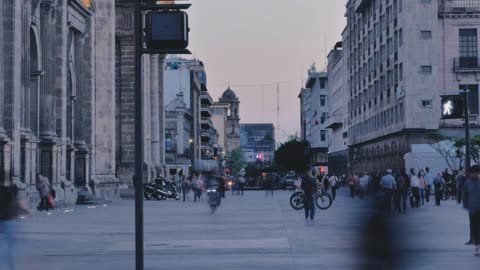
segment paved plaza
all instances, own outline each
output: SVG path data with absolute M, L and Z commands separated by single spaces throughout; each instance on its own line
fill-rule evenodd
M 211 215 L 205 201 L 200 203 L 176 201 L 145 202 L 145 269 L 249 269 L 286 269 L 359 269 L 361 245 L 359 236 L 368 207 L 359 200 L 348 198 L 347 190 L 343 188 L 330 210 L 318 212 L 315 221 L 304 221 L 303 211 L 296 211 L 291 208 L 288 201 L 291 191 L 276 191 L 274 198 L 266 198 L 262 191 L 245 192 L 245 196 L 233 196 L 229 194 L 217 213 Z M 32 270 L 100 270 L 105 269 L 134 270 L 134 200 L 120 200 L 107 205 L 99 205 L 95 207 L 76 206 L 71 213 L 66 209 L 54 210 L 49 216 L 44 212 L 32 215 L 22 220 L 20 228 L 20 255 L 18 259 L 19 269 Z M 468 235 L 467 213 L 450 200 L 441 207 L 435 207 L 432 202 L 419 209 L 410 210 L 406 215 L 394 215 L 393 220 L 404 230 L 395 232 L 401 235 L 394 245 L 401 251 L 394 255 L 403 258 L 400 269 L 478 269 L 480 258 L 474 257 L 472 248 L 464 245 Z

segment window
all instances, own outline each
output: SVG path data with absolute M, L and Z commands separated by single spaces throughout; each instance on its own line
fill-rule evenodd
M 326 119 L 326 113 L 325 112 L 321 114 L 320 123 L 323 124 L 325 123 Z
M 320 140 L 323 142 L 327 141 L 326 140 L 326 130 L 321 130 L 320 133 Z
M 432 66 L 421 66 L 421 68 L 420 72 L 424 74 L 432 74 Z
M 420 34 L 420 38 L 423 39 L 431 39 L 432 37 L 432 32 L 430 31 L 428 31 L 424 30 L 426 31 L 421 31 Z
M 459 57 L 460 55 L 459 63 L 461 67 L 477 67 L 478 62 L 477 58 L 478 54 L 477 29 L 460 29 L 459 32 L 460 37 L 459 38 Z
M 421 100 L 421 107 L 424 108 L 431 108 L 432 106 L 432 100 Z
M 343 135 L 344 140 L 346 138 L 348 138 L 348 132 L 344 132 Z
M 398 33 L 398 37 L 399 47 L 402 47 L 403 43 L 403 29 L 399 29 Z
M 320 106 L 326 106 L 326 95 L 320 95 Z
M 326 80 L 324 79 L 320 79 L 320 87 L 321 89 L 325 89 L 326 84 Z

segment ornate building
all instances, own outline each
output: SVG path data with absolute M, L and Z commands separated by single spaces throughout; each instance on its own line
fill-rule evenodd
M 226 132 L 226 137 L 225 141 L 226 147 L 226 152 L 229 153 L 233 150 L 240 147 L 240 114 L 239 110 L 240 102 L 234 91 L 229 87 L 223 94 L 221 98 L 219 99 L 219 103 L 228 104 L 230 105 L 230 110 L 227 117 Z
M 116 183 L 115 173 L 114 98 L 114 46 L 115 8 L 113 3 L 108 0 L 4 0 L 0 2 L 0 35 L 2 39 L 0 46 L 0 182 L 15 182 L 30 200 L 32 204 L 36 202 L 35 175 L 38 173 L 48 177 L 56 193 L 58 202 L 72 203 L 77 200 L 77 194 L 84 196 L 94 194 L 98 197 L 116 197 Z

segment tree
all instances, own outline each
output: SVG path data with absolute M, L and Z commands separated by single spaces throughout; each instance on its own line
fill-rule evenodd
M 229 160 L 230 160 L 232 172 L 232 175 L 238 175 L 242 169 L 244 169 L 246 165 L 246 162 L 242 151 L 241 148 L 236 148 L 231 151 Z
M 459 158 L 458 155 L 453 138 L 437 133 L 433 133 L 428 136 L 428 138 L 436 141 L 430 146 L 434 149 L 444 158 L 447 164 L 452 171 L 457 170 L 462 163 L 462 159 Z
M 310 161 L 310 146 L 308 142 L 304 141 L 300 141 L 295 138 L 283 144 L 275 151 L 275 161 L 277 165 L 281 170 L 285 172 L 290 171 L 294 171 L 299 174 L 304 172 L 308 168 Z
M 480 162 L 480 135 L 479 135 L 472 137 L 470 141 L 470 145 L 471 159 L 475 162 L 473 163 L 479 164 Z M 465 159 L 466 142 L 466 138 L 459 138 L 455 140 L 454 144 L 456 156 L 462 161 L 461 165 Z

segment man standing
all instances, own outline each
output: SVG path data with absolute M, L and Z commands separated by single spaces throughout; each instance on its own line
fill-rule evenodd
M 308 170 L 305 174 L 304 178 L 303 178 L 301 186 L 304 193 L 305 219 L 311 218 L 310 219 L 310 220 L 314 220 L 315 210 L 315 204 L 316 194 L 318 190 L 318 186 L 316 180 L 312 175 L 312 173 L 310 169 L 308 169 Z
M 430 168 L 428 167 L 425 168 L 426 173 L 425 176 L 427 184 L 426 197 L 426 201 L 429 202 L 431 192 L 433 191 L 433 179 L 434 179 L 433 175 L 430 171 Z
M 471 240 L 466 244 L 470 243 L 475 245 L 475 255 L 478 256 L 480 255 L 480 165 L 476 165 L 471 167 L 468 171 L 468 178 L 464 184 L 464 206 L 469 212 L 470 230 Z
M 420 184 L 419 179 L 413 168 L 410 171 L 410 185 L 412 193 L 411 206 L 412 208 L 415 207 L 419 208 L 420 202 L 420 194 L 419 190 Z
M 392 174 L 392 170 L 388 169 L 385 176 L 383 176 L 380 182 L 380 186 L 383 191 L 385 195 L 385 207 L 388 212 L 391 211 L 391 206 L 393 194 L 394 191 L 396 186 L 395 179 Z
M 336 197 L 336 191 L 338 187 L 338 183 L 339 181 L 336 175 L 334 173 L 328 180 L 329 183 L 331 188 L 332 193 L 332 197 L 334 201 Z
M 397 209 L 399 213 L 402 213 L 402 206 L 403 208 L 403 214 L 406 214 L 407 203 L 409 184 L 409 180 L 408 176 L 405 172 L 405 169 L 402 169 L 402 170 L 398 175 L 396 178 L 395 203 L 396 211 Z
M 438 173 L 437 177 L 434 178 L 433 182 L 435 193 L 435 197 L 436 205 L 439 206 L 440 206 L 440 202 L 443 196 L 443 191 L 445 187 L 445 181 L 442 176 L 442 173 Z
M 457 201 L 460 205 L 462 202 L 464 184 L 467 178 L 465 171 L 465 169 L 461 167 L 456 177 L 456 183 L 457 197 Z

